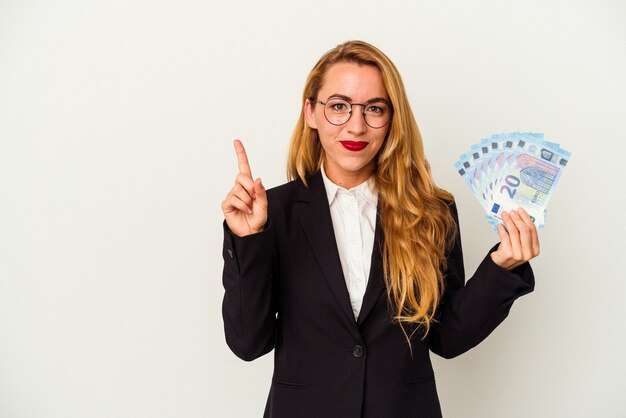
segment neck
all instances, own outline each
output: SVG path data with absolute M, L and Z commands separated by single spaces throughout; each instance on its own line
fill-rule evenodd
M 346 189 L 350 189 L 357 186 L 367 180 L 372 174 L 374 170 L 373 163 L 367 166 L 357 172 L 350 172 L 344 173 L 336 172 L 331 169 L 329 172 L 328 166 L 324 161 L 324 171 L 329 180 L 333 182 L 333 183 Z

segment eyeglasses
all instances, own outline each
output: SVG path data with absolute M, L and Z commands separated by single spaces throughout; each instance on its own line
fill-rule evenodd
M 374 101 L 363 104 L 357 103 L 351 103 L 344 99 L 340 98 L 329 98 L 326 102 L 312 98 L 310 98 L 311 102 L 318 103 L 324 106 L 324 114 L 327 121 L 333 125 L 338 126 L 342 125 L 348 122 L 352 115 L 353 106 L 362 106 L 365 123 L 372 128 L 380 128 L 386 125 L 390 121 L 392 113 L 392 109 L 390 105 L 384 101 Z

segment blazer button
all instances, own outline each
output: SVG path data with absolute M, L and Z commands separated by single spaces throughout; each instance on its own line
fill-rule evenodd
M 228 255 L 231 257 L 229 258 L 234 258 L 233 251 L 231 249 L 227 249 Z
M 364 352 L 364 350 L 362 346 L 360 345 L 355 345 L 353 348 L 353 349 L 352 353 L 354 357 L 359 358 L 363 356 Z

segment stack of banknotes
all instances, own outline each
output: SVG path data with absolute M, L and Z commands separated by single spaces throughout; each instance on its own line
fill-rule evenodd
M 535 223 L 537 227 L 543 227 L 546 215 L 546 207 L 563 172 L 571 155 L 568 151 L 561 148 L 559 144 L 545 140 L 542 133 L 514 132 L 515 133 L 496 134 L 472 146 L 470 150 L 462 155 L 454 165 L 485 210 L 488 221 L 495 230 L 502 221 L 501 216 L 502 211 L 517 210 L 520 206 L 527 211 Z

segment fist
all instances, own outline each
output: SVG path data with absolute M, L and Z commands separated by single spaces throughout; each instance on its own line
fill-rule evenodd
M 520 208 L 516 211 L 503 212 L 502 217 L 505 227 L 501 224 L 498 225 L 498 232 L 501 238 L 501 242 L 497 250 L 491 253 L 491 257 L 494 262 L 501 267 L 507 270 L 511 270 L 539 255 L 539 241 L 536 227 L 527 212 Z

